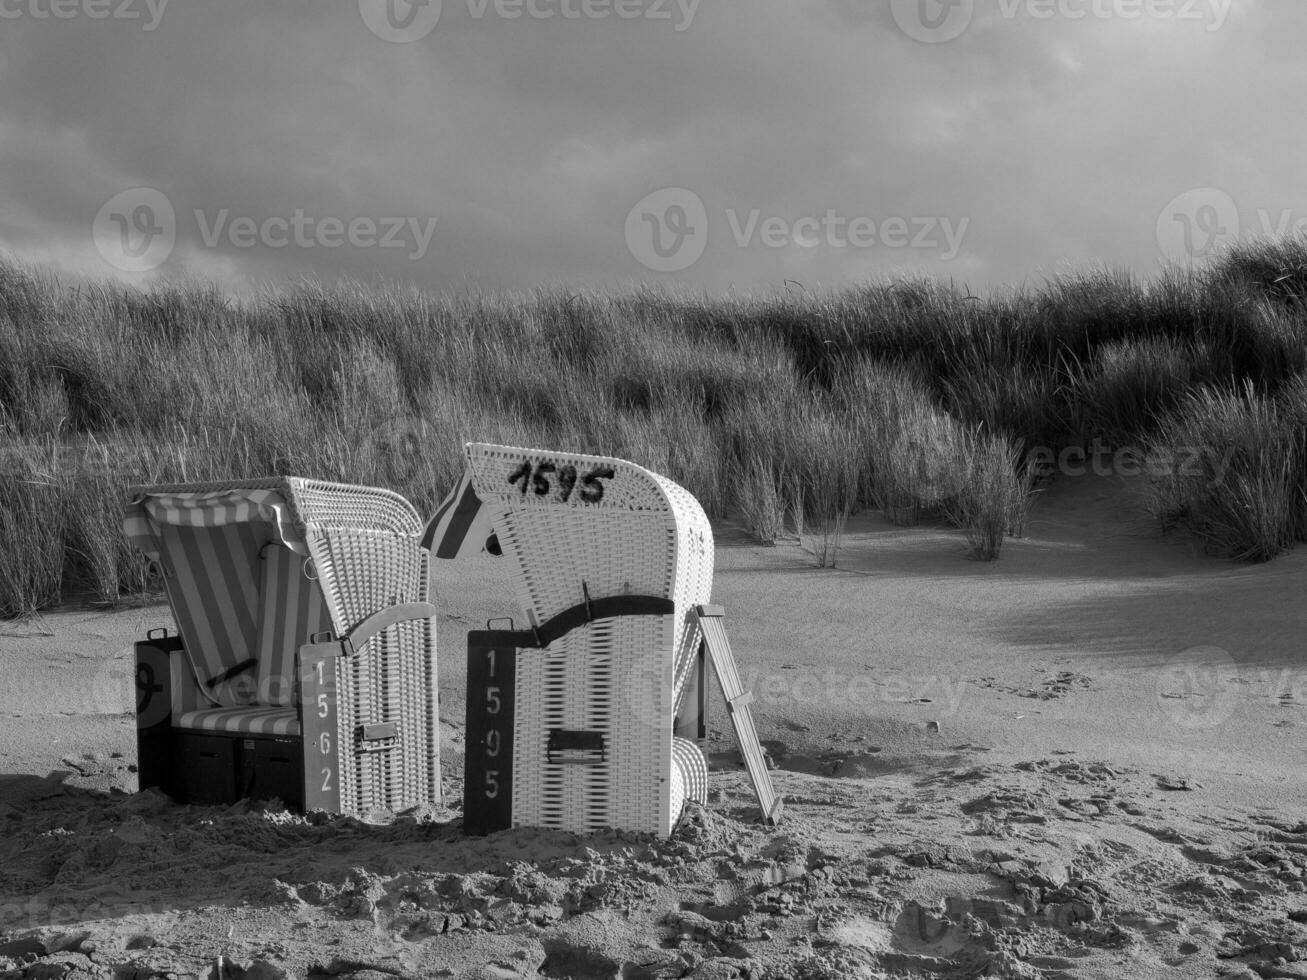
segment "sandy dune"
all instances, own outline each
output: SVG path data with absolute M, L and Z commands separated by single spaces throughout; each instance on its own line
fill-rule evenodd
M 1185 541 L 1158 539 L 1127 484 L 1089 476 L 1053 486 L 1037 504 L 1027 538 L 1008 543 L 997 565 L 967 561 L 960 534 L 859 518 L 848 531 L 837 569 L 819 569 L 796 541 L 764 549 L 728 526 L 719 527 L 716 591 L 789 810 L 780 828 L 760 828 L 720 703 L 713 707 L 714 798 L 669 841 L 514 831 L 475 841 L 460 836 L 457 809 L 407 815 L 388 827 L 305 819 L 272 808 L 184 808 L 134 790 L 129 643 L 148 628 L 169 623 L 166 607 L 60 612 L 0 630 L 0 977 L 246 976 L 861 977 L 1307 977 L 1307 843 L 1301 595 L 1307 582 L 1307 553 L 1299 551 L 1266 566 L 1239 566 L 1204 557 Z M 463 632 L 514 607 L 490 558 L 438 578 L 447 800 L 460 799 Z

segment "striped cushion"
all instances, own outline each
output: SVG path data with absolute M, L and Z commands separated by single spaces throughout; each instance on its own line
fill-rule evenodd
M 234 708 L 220 708 L 186 712 L 175 722 L 175 727 L 186 729 L 234 734 L 296 736 L 300 734 L 300 724 L 293 708 L 262 707 L 238 707 Z
M 307 643 L 312 634 L 330 629 L 331 625 L 321 586 L 305 575 L 303 559 L 284 545 L 269 543 L 262 551 L 262 568 L 257 627 L 257 703 L 264 705 L 293 706 L 295 690 L 295 656 L 300 646 Z

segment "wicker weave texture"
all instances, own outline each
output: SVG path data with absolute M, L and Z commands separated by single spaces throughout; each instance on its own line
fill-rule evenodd
M 637 465 L 621 459 L 471 443 L 466 449 L 475 490 L 489 512 L 505 556 L 510 559 L 518 601 L 538 623 L 581 601 L 583 581 L 592 597 L 628 594 L 656 595 L 671 598 L 676 605 L 678 627 L 673 644 L 674 684 L 678 702 L 699 646 L 698 620 L 689 613 L 693 606 L 710 601 L 714 552 L 712 528 L 698 501 L 678 484 Z M 586 475 L 612 472 L 612 477 L 594 476 L 603 491 L 597 503 L 584 498 Z M 533 477 L 542 465 L 553 468 L 543 477 L 550 483 L 548 493 L 539 493 Z M 566 496 L 560 475 L 570 467 L 578 483 Z M 532 480 L 511 480 L 525 464 L 532 470 Z
M 338 690 L 350 694 L 338 703 L 341 747 L 352 746 L 358 724 L 396 722 L 399 734 L 396 746 L 378 751 L 349 750 L 341 753 L 342 791 L 351 797 L 342 803 L 353 813 L 375 808 L 393 809 L 438 798 L 438 775 L 433 785 L 432 753 L 437 755 L 437 733 L 428 703 L 438 697 L 433 682 L 436 638 L 430 621 L 409 621 L 385 630 L 347 658 L 338 661 Z M 429 596 L 427 557 L 416 536 L 339 528 L 309 534 L 309 544 L 338 635 L 344 635 L 373 613 L 395 604 L 426 601 Z
M 668 830 L 671 762 L 670 646 L 675 626 L 673 616 L 602 619 L 572 632 L 544 651 L 524 650 L 518 656 L 514 756 L 513 823 L 587 832 L 607 826 L 665 834 Z M 547 755 L 551 731 L 595 733 L 603 738 L 604 760 L 550 762 Z
M 710 596 L 713 567 L 713 532 L 699 504 L 685 489 L 639 466 L 619 459 L 471 443 L 466 449 L 475 491 L 489 513 L 522 606 L 536 625 L 585 600 L 629 594 L 661 596 L 674 601 L 673 616 L 605 619 L 569 634 L 546 650 L 519 653 L 514 752 L 514 823 L 581 831 L 610 826 L 668 834 L 690 789 L 672 761 L 672 720 L 698 650 L 699 626 L 691 610 Z M 546 758 L 549 733 L 554 730 L 601 732 L 608 750 L 606 761 L 550 763 Z
M 413 620 L 389 627 L 349 656 L 338 659 L 337 681 L 342 810 L 353 815 L 374 808 L 398 810 L 440 799 L 435 632 L 431 620 Z M 135 488 L 128 522 L 144 497 L 274 490 L 285 498 L 311 558 L 309 570 L 322 592 L 335 635 L 343 636 L 367 618 L 395 604 L 430 601 L 428 557 L 419 542 L 422 527 L 415 509 L 403 498 L 388 490 L 290 478 Z M 394 743 L 364 750 L 355 743 L 359 724 L 395 722 L 397 733 Z M 202 566 L 186 571 L 197 583 L 207 574 Z M 242 723 L 213 717 L 235 731 Z M 258 568 L 250 567 L 251 582 L 258 582 Z M 210 587 L 223 587 L 219 577 L 210 579 Z

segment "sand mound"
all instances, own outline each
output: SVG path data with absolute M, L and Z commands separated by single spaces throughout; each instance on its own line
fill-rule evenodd
M 775 829 L 757 824 L 746 779 L 734 772 L 717 775 L 714 804 L 691 810 L 668 841 L 618 831 L 585 836 L 519 829 L 480 839 L 463 837 L 455 811 L 414 812 L 384 824 L 299 816 L 273 806 L 179 807 L 157 793 L 104 793 L 33 779 L 22 802 L 1 810 L 0 977 L 349 977 L 410 976 L 608 978 L 1062 977 L 1237 974 L 1304 977 L 1307 827 L 1233 809 L 1177 817 L 1168 792 L 1151 775 L 1057 757 L 1030 763 L 966 766 L 891 786 L 778 771 L 777 779 L 792 801 L 787 821 Z
M 616 832 L 582 836 L 523 830 L 465 839 L 457 809 L 409 813 L 387 824 L 300 817 L 278 807 L 182 808 L 153 792 L 135 794 L 130 641 L 169 620 L 163 608 L 49 614 L 45 632 L 0 641 L 0 977 L 136 978 L 425 977 L 512 978 L 1031 978 L 1307 978 L 1307 826 L 1303 822 L 1301 599 L 1307 550 L 1255 569 L 1211 561 L 1116 514 L 1119 488 L 1089 481 L 1052 487 L 1023 540 L 1009 542 L 998 566 L 970 562 L 955 531 L 899 529 L 870 518 L 850 522 L 837 570 L 820 569 L 796 543 L 762 549 L 737 535 L 719 534 L 716 589 L 787 811 L 781 827 L 762 827 L 719 700 L 710 705 L 711 800 L 665 841 Z M 460 800 L 465 631 L 515 606 L 490 561 L 440 573 L 442 759 L 448 800 Z

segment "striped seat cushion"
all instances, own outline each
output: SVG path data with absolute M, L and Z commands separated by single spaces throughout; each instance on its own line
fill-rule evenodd
M 297 650 L 314 634 L 332 628 L 321 586 L 306 576 L 303 558 L 282 544 L 270 543 L 262 549 L 262 568 L 257 623 L 256 657 L 258 662 L 256 702 L 261 705 L 289 706 L 294 704 L 296 684 L 295 667 Z
M 175 723 L 175 727 L 192 730 L 237 734 L 275 736 L 299 736 L 301 731 L 295 708 L 273 707 L 233 707 L 192 711 L 182 714 Z

